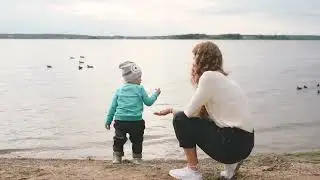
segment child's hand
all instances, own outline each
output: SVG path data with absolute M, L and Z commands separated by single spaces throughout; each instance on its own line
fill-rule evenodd
M 161 92 L 160 88 L 156 88 L 158 89 L 155 89 L 155 91 L 157 94 L 161 94 Z
M 110 130 L 110 125 L 106 124 L 105 127 L 107 130 Z

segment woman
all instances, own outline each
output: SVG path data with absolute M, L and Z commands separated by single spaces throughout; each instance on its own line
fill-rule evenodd
M 194 59 L 191 76 L 191 81 L 196 89 L 189 103 L 183 112 L 170 108 L 155 113 L 155 115 L 162 116 L 170 114 L 174 114 L 173 124 L 176 136 L 180 145 L 184 150 L 188 164 L 186 168 L 170 170 L 169 174 L 178 179 L 189 179 L 196 180 L 203 178 L 197 167 L 198 161 L 196 149 L 196 145 L 204 151 L 208 155 L 215 160 L 224 164 L 225 170 L 219 174 L 226 179 L 232 179 L 235 175 L 242 161 L 249 156 L 254 145 L 254 131 L 249 120 L 250 116 L 246 97 L 236 83 L 229 78 L 227 73 L 223 69 L 223 61 L 221 52 L 216 44 L 208 41 L 197 44 L 193 49 Z

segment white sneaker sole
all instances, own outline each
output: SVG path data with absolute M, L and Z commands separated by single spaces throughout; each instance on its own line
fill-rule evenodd
M 169 171 L 169 175 L 176 179 L 181 180 L 203 180 L 203 178 L 202 177 L 195 179 L 187 178 L 183 179 L 181 178 L 176 176 Z
M 174 178 L 180 180 L 181 180 L 181 179 L 175 176 L 169 172 L 169 175 Z

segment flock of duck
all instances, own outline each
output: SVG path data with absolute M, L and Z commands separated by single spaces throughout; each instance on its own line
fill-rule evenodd
M 300 86 L 299 85 L 295 88 L 299 91 L 303 89 L 307 89 L 308 87 L 306 85 Z M 317 86 L 318 90 L 317 91 L 318 94 L 320 94 L 320 88 L 319 90 L 320 86 L 320 85 L 318 82 Z
M 80 56 L 80 60 L 77 62 L 79 63 L 78 66 L 78 70 L 82 70 L 85 66 L 84 67 L 85 61 L 84 62 L 85 56 Z M 86 67 L 89 69 L 91 69 L 95 67 L 92 65 L 87 64 Z M 76 58 L 72 56 L 68 58 L 71 60 L 76 60 Z M 52 68 L 52 65 L 47 65 L 48 70 L 49 69 Z
M 78 70 L 82 70 L 84 66 L 81 65 L 84 65 L 85 62 L 83 60 L 84 59 L 86 58 L 84 56 L 80 56 L 80 59 L 82 59 L 82 61 L 81 60 L 77 61 L 79 62 L 78 69 Z M 306 85 L 300 86 L 299 85 L 295 88 L 299 91 L 303 89 L 307 89 L 308 87 Z M 317 86 L 318 88 L 317 93 L 320 94 L 320 83 L 318 83 Z M 89 68 L 87 69 L 94 68 L 94 66 L 87 64 L 87 66 L 85 67 Z M 47 68 L 52 68 L 52 66 L 51 65 L 47 65 Z M 72 56 L 68 59 L 76 59 L 76 58 Z

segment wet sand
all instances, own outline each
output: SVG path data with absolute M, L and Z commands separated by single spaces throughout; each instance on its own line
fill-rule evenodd
M 134 165 L 128 160 L 120 165 L 114 165 L 109 161 L 96 160 L 89 158 L 85 160 L 42 159 L 10 158 L 0 158 L 0 179 L 17 179 L 21 180 L 28 179 L 38 180 L 43 179 L 87 179 L 122 180 L 156 180 L 173 179 L 168 175 L 168 171 L 173 168 L 179 168 L 185 166 L 185 161 L 169 160 L 158 160 L 146 161 L 140 165 Z M 272 179 L 276 180 L 281 179 L 320 179 L 320 151 L 312 152 L 289 154 L 259 154 L 250 156 L 241 167 L 236 179 Z M 220 171 L 222 170 L 222 165 L 210 159 L 205 159 L 200 161 L 200 167 L 201 171 L 204 175 L 204 179 L 209 180 L 217 179 Z

